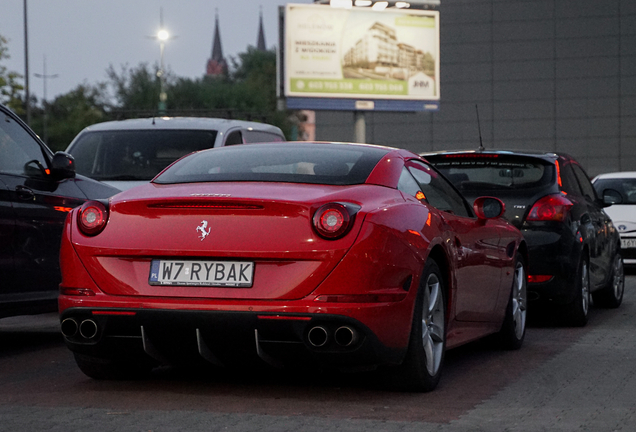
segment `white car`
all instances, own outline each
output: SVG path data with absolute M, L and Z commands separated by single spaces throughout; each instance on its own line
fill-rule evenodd
M 213 118 L 185 117 L 156 117 L 104 122 L 87 127 L 78 134 L 66 149 L 75 159 L 77 173 L 106 183 L 121 190 L 125 190 L 148 182 L 171 163 L 185 155 L 203 149 L 246 143 L 286 141 L 283 132 L 276 126 L 254 122 Z
M 594 178 L 592 183 L 597 192 L 598 196 L 614 203 L 603 210 L 609 215 L 619 232 L 621 239 L 621 245 L 624 264 L 629 265 L 636 265 L 636 171 L 632 172 L 621 172 L 602 174 Z

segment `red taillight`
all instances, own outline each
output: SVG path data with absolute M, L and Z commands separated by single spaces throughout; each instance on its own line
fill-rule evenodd
M 315 229 L 320 236 L 329 239 L 336 239 L 345 235 L 352 224 L 353 220 L 346 206 L 339 203 L 330 203 L 322 206 L 316 211 L 313 217 L 313 224 Z
M 95 201 L 88 201 L 81 206 L 78 215 L 78 225 L 81 232 L 87 235 L 92 236 L 101 232 L 104 228 L 107 222 L 108 214 L 105 206 L 99 202 Z
M 559 195 L 549 195 L 542 198 L 535 203 L 531 209 L 527 218 L 528 221 L 564 221 L 570 208 L 573 204 L 572 202 L 563 196 Z
M 554 277 L 551 275 L 528 275 L 527 278 L 528 283 L 541 283 L 549 281 Z

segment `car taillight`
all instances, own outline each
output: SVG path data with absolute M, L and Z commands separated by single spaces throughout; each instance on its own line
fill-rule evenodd
M 345 235 L 353 224 L 354 216 L 359 207 L 350 210 L 344 205 L 340 203 L 330 203 L 322 206 L 314 213 L 313 220 L 313 225 L 317 233 L 322 237 L 328 239 L 335 239 L 340 238 Z
M 528 275 L 527 278 L 527 282 L 530 283 L 541 283 L 549 281 L 555 276 L 551 275 Z
M 78 215 L 78 225 L 81 232 L 89 236 L 93 236 L 101 232 L 105 227 L 108 217 L 108 212 L 106 208 L 102 203 L 95 201 L 88 201 L 81 206 Z
M 573 204 L 570 200 L 561 195 L 548 195 L 538 200 L 531 209 L 527 218 L 528 221 L 564 221 L 570 208 Z

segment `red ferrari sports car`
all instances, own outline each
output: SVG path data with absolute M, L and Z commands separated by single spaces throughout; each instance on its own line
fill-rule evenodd
M 148 184 L 121 193 L 106 201 L 90 201 L 69 213 L 61 249 L 62 280 L 59 301 L 62 333 L 81 371 L 96 379 L 120 378 L 147 372 L 159 364 L 190 364 L 203 359 L 216 366 L 254 365 L 254 361 L 277 366 L 315 365 L 343 369 L 384 366 L 401 388 L 418 391 L 433 390 L 439 381 L 445 350 L 494 333 L 505 348 L 518 349 L 524 340 L 526 317 L 526 245 L 519 231 L 503 219 L 504 203 L 493 197 L 480 197 L 470 207 L 456 189 L 421 157 L 405 150 L 362 144 L 325 143 L 274 143 L 226 147 L 193 153 L 174 163 Z

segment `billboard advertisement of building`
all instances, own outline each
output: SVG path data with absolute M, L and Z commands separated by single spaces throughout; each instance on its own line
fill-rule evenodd
M 284 89 L 286 98 L 333 98 L 408 101 L 417 102 L 440 101 L 439 11 L 390 9 L 376 11 L 369 8 L 354 8 L 346 9 L 304 4 L 287 4 L 285 16 Z

